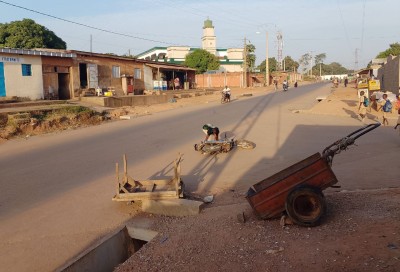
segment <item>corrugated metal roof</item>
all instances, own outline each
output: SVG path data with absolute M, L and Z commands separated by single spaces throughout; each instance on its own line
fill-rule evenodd
M 35 50 L 25 49 L 5 48 L 0 48 L 0 53 L 17 54 L 22 55 L 26 55 L 45 56 L 50 56 L 59 57 L 72 58 L 76 57 L 76 54 L 72 53 L 58 52 L 45 51 Z

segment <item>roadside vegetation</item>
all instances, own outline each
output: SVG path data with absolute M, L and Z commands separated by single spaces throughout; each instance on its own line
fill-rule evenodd
M 14 137 L 28 137 L 32 135 L 37 135 L 57 131 L 72 129 L 99 124 L 108 118 L 103 114 L 98 113 L 88 108 L 80 106 L 68 106 L 63 108 L 55 109 L 39 110 L 26 112 L 22 112 L 10 114 L 0 114 L 0 139 L 10 139 Z

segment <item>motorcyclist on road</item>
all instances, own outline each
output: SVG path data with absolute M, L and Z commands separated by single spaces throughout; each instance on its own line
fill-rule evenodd
M 283 89 L 285 92 L 288 88 L 288 84 L 287 80 L 284 80 L 283 83 Z
M 229 103 L 231 95 L 231 91 L 229 87 L 228 86 L 224 86 L 226 87 L 222 90 L 222 93 L 224 96 L 225 101 L 228 101 Z

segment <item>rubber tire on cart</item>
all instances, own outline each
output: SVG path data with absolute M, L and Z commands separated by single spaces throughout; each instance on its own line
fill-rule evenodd
M 303 186 L 295 188 L 291 191 L 287 197 L 285 204 L 285 208 L 288 215 L 292 220 L 296 224 L 309 227 L 318 226 L 321 222 L 321 220 L 326 211 L 326 202 L 324 196 L 322 192 L 319 188 L 310 186 Z

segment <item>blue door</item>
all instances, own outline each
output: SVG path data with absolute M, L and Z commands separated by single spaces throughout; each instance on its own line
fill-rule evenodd
M 5 85 L 4 69 L 4 65 L 3 62 L 0 62 L 0 97 L 4 97 L 6 96 Z

